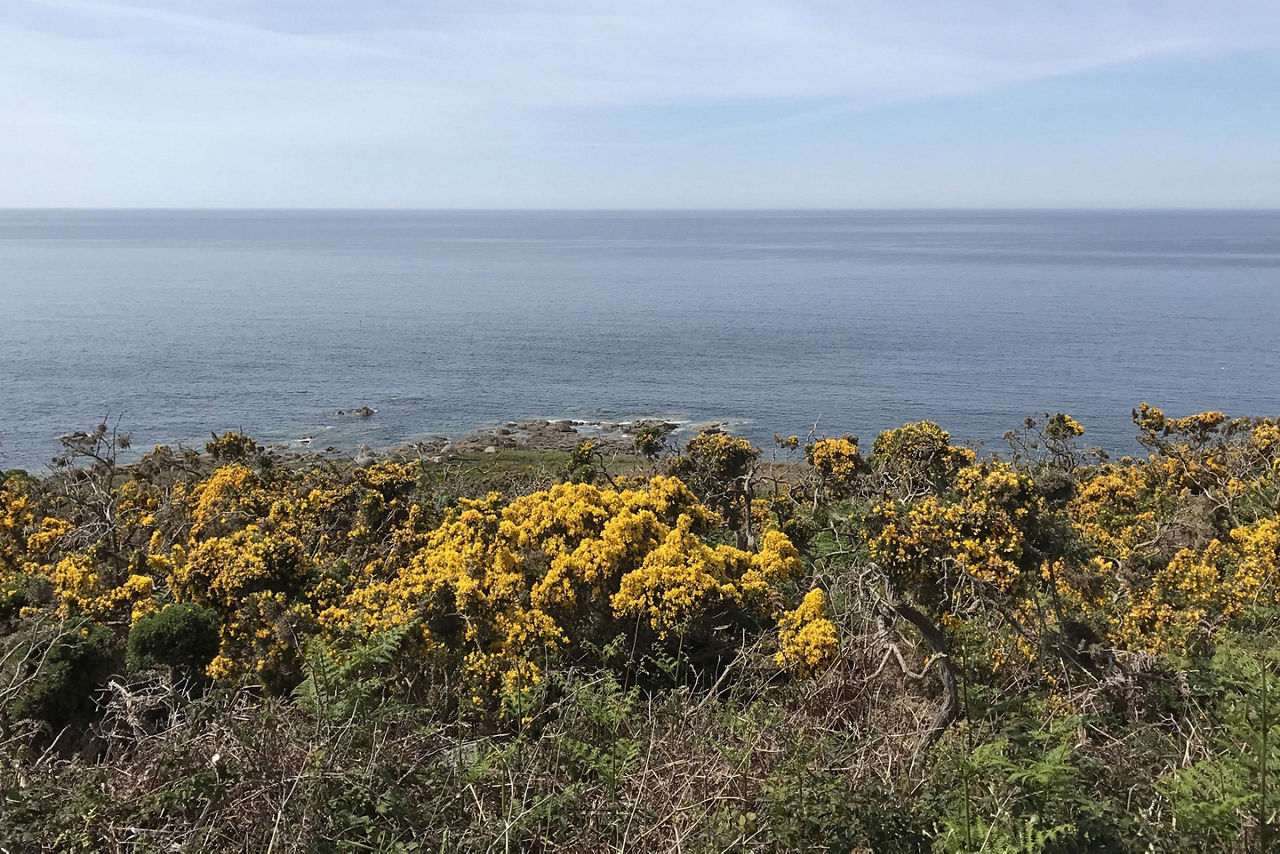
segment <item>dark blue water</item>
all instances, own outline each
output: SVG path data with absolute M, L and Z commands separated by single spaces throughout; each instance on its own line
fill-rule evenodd
M 266 442 L 316 435 L 315 446 L 381 445 L 523 417 L 725 419 L 754 439 L 806 430 L 816 418 L 825 434 L 856 432 L 868 440 L 880 429 L 928 416 L 958 436 L 994 444 L 1027 413 L 1064 410 L 1084 422 L 1091 442 L 1116 449 L 1132 448 L 1129 408 L 1146 399 L 1176 414 L 1216 407 L 1237 415 L 1280 413 L 1280 212 L 1163 213 L 985 212 L 607 213 L 312 212 L 50 212 L 0 211 L 0 449 L 4 465 L 37 468 L 56 451 L 58 434 L 95 425 L 108 411 L 146 447 L 159 442 L 200 443 L 210 430 L 240 427 Z M 369 420 L 329 418 L 332 411 L 364 404 L 379 411 Z

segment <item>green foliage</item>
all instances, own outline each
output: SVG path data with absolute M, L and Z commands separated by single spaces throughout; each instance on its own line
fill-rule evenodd
M 112 775 L 107 767 L 84 764 L 73 773 L 38 775 L 24 781 L 26 785 L 3 786 L 3 806 L 0 810 L 0 850 L 19 852 L 55 851 L 61 854 L 88 854 L 102 850 L 89 817 L 102 814 L 110 798 L 107 794 Z M 0 780 L 0 785 L 12 781 Z
M 1099 771 L 1079 748 L 1082 719 L 1071 717 L 1042 723 L 1033 719 L 1015 719 L 973 747 L 957 738 L 941 750 L 944 774 L 936 782 L 947 782 L 937 795 L 937 823 L 933 849 L 938 852 L 1005 852 L 1021 854 L 1067 854 L 1078 851 L 1115 852 L 1144 850 L 1117 809 L 1098 796 L 1091 777 Z
M 1243 850 L 1265 852 L 1280 844 L 1280 794 L 1277 777 L 1280 770 L 1280 650 L 1273 634 L 1250 639 L 1232 638 L 1221 644 L 1200 676 L 1208 744 L 1204 757 L 1164 776 L 1160 784 L 1173 807 L 1186 850 L 1206 851 L 1229 850 L 1232 845 L 1243 845 Z
M 0 621 L 5 620 L 19 613 L 20 609 L 27 604 L 27 591 L 30 580 L 25 574 L 14 572 L 0 579 Z
M 568 734 L 561 737 L 560 744 L 566 763 L 573 773 L 598 781 L 613 792 L 634 767 L 640 756 L 640 743 L 625 733 L 639 705 L 640 695 L 637 688 L 624 689 L 614 674 L 606 673 L 594 681 L 583 684 L 570 680 L 564 684 L 571 700 L 566 711 L 566 718 L 573 723 Z
M 570 453 L 563 470 L 565 479 L 572 483 L 594 483 L 599 475 L 595 460 L 596 452 L 593 443 L 588 440 L 581 440 Z
M 919 817 L 903 811 L 893 797 L 878 788 L 859 788 L 847 775 L 826 767 L 824 752 L 834 746 L 825 740 L 812 741 L 798 736 L 788 754 L 763 783 L 763 813 L 767 818 L 768 837 L 777 850 L 796 851 L 807 850 L 819 839 L 830 852 L 871 852 L 875 854 L 923 854 L 929 850 L 928 837 Z
M 17 719 L 34 719 L 46 722 L 56 730 L 68 725 L 82 725 L 90 719 L 95 709 L 93 694 L 109 677 L 117 661 L 113 643 L 113 634 L 107 627 L 85 621 L 76 621 L 67 625 L 47 647 L 28 657 L 30 671 L 25 689 L 12 705 L 12 718 Z
M 254 441 L 233 432 L 212 438 L 206 455 L 158 449 L 126 469 L 113 462 L 126 440 L 105 426 L 64 441 L 69 468 L 44 479 L 8 474 L 0 482 L 0 842 L 8 850 L 561 850 L 1067 852 L 1260 854 L 1277 848 L 1280 705 L 1280 421 L 1205 414 L 1173 419 L 1146 405 L 1134 417 L 1151 457 L 1102 465 L 1076 445 L 1084 430 L 1065 414 L 1029 419 L 1012 439 L 1013 459 L 979 459 L 931 421 L 884 432 L 864 461 L 853 438 L 814 441 L 800 461 L 798 437 L 780 437 L 771 463 L 742 438 L 707 430 L 665 465 L 686 482 L 650 504 L 636 503 L 658 467 L 632 457 L 610 476 L 594 447 L 452 457 L 443 464 L 279 461 L 267 467 Z M 791 588 L 822 590 L 824 624 L 840 654 L 807 677 L 780 669 L 775 654 L 805 630 L 781 620 Z M 718 599 L 666 637 L 627 610 L 610 611 L 613 572 L 645 581 L 630 599 L 667 609 L 711 578 Z M 665 425 L 638 425 L 637 451 L 655 459 L 667 434 Z M 550 483 L 608 478 L 626 500 Z M 124 648 L 135 677 L 102 690 Z M 687 518 L 690 536 L 666 542 L 664 515 Z M 800 549 L 769 557 L 779 529 Z M 182 671 L 209 674 L 199 691 L 186 691 Z
M 317 641 L 312 643 L 305 658 L 306 677 L 293 689 L 293 699 L 298 706 L 312 715 L 331 721 L 345 720 L 360 710 L 369 715 L 371 706 L 375 706 L 384 681 L 378 674 L 395 660 L 403 642 L 413 626 L 405 624 L 375 633 L 340 650 L 325 645 Z
M 160 666 L 176 668 L 191 674 L 200 674 L 218 652 L 220 643 L 219 634 L 220 619 L 216 611 L 194 603 L 172 603 L 156 612 L 141 617 L 130 629 L 127 646 L 126 663 L 129 670 L 134 671 Z
M 656 458 L 666 446 L 667 438 L 673 430 L 675 425 L 662 422 L 650 422 L 636 430 L 633 437 L 636 451 L 643 456 L 652 459 Z

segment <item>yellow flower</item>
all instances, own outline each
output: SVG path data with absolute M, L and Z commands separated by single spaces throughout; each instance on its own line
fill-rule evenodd
M 808 592 L 797 608 L 783 615 L 779 622 L 780 651 L 774 657 L 779 666 L 803 673 L 813 672 L 829 663 L 835 656 L 839 647 L 838 636 L 834 625 L 827 616 L 827 606 L 825 594 L 819 589 L 815 588 Z

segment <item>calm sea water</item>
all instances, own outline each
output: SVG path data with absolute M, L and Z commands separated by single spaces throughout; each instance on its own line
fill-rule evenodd
M 1280 413 L 1280 212 L 1163 213 L 985 212 L 605 213 L 314 212 L 56 212 L 0 211 L 0 449 L 4 466 L 38 468 L 56 451 L 58 434 L 95 425 L 108 411 L 145 447 L 162 442 L 201 443 L 211 429 L 240 428 L 269 443 L 315 436 L 313 447 L 381 446 L 523 417 L 724 419 L 757 441 L 778 433 L 856 432 L 868 441 L 878 430 L 928 416 L 958 436 L 999 446 L 1001 434 L 1032 412 L 1067 410 L 1086 425 L 1091 442 L 1123 451 L 1133 447 L 1129 408 L 1146 399 L 1176 413 L 1217 407 L 1235 415 Z M 371 419 L 335 419 L 329 413 L 365 404 L 379 410 Z

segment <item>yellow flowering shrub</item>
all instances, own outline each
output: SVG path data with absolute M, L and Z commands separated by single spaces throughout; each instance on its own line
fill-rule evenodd
M 1064 413 L 1034 422 L 1038 435 L 1060 443 L 1061 459 L 1040 453 L 980 463 L 932 421 L 881 433 L 865 461 L 854 437 L 822 439 L 805 448 L 810 469 L 756 466 L 759 454 L 746 440 L 713 430 L 692 439 L 670 469 L 684 475 L 559 484 L 514 496 L 440 485 L 447 469 L 411 462 L 278 464 L 246 438 L 218 436 L 215 455 L 153 451 L 129 469 L 0 481 L 0 616 L 90 619 L 123 637 L 132 622 L 170 602 L 199 604 L 217 614 L 220 648 L 208 674 L 284 688 L 300 677 L 302 651 L 320 640 L 336 651 L 398 632 L 392 666 L 400 676 L 444 673 L 478 711 L 523 715 L 546 689 L 548 671 L 566 662 L 634 666 L 682 654 L 722 663 L 748 639 L 777 631 L 779 665 L 798 673 L 822 668 L 840 640 L 822 592 L 801 588 L 810 558 L 835 590 L 852 571 L 991 658 L 987 671 L 1015 681 L 1077 622 L 1089 643 L 1174 654 L 1203 648 L 1225 626 L 1237 629 L 1280 607 L 1276 591 L 1280 560 L 1280 421 L 1206 412 L 1179 419 L 1146 405 L 1133 413 L 1148 457 L 1089 465 L 1070 445 L 1084 428 Z
M 872 508 L 871 517 L 876 529 L 868 544 L 872 556 L 900 589 L 910 591 L 921 601 L 947 609 L 951 591 L 964 585 L 969 578 L 981 582 L 1009 595 L 1023 585 L 1024 551 L 1028 530 L 1034 525 L 1043 506 L 1029 478 L 1003 462 L 960 469 L 955 475 L 955 499 L 930 495 L 905 505 L 886 500 Z
M 0 485 L 0 571 L 13 571 L 17 569 L 25 555 L 28 546 L 30 530 L 35 523 L 35 506 L 30 497 L 19 490 L 15 484 L 5 482 Z
M 703 432 L 686 443 L 686 457 L 697 465 L 725 476 L 732 476 L 741 472 L 759 457 L 759 453 L 746 439 L 716 430 Z
M 303 602 L 294 600 L 282 591 L 259 591 L 247 595 L 239 604 L 232 619 L 224 619 L 220 633 L 220 650 L 207 667 L 208 676 L 216 679 L 235 680 L 249 678 L 278 690 L 297 676 L 298 630 L 314 624 L 311 609 Z
M 1263 455 L 1269 457 L 1275 457 L 1280 454 L 1280 425 L 1270 420 L 1264 420 L 1250 431 L 1249 443 L 1252 448 Z
M 292 537 L 271 535 L 254 524 L 229 536 L 211 538 L 197 543 L 186 553 L 183 561 L 175 565 L 167 581 L 178 601 L 190 601 L 216 608 L 234 608 L 246 595 L 263 590 L 290 591 L 298 588 L 308 566 L 300 541 Z
M 734 575 L 734 565 L 743 554 L 728 546 L 710 547 L 691 532 L 692 519 L 687 515 L 681 517 L 660 543 L 645 555 L 641 565 L 620 577 L 618 591 L 609 599 L 614 612 L 619 617 L 640 617 L 662 635 L 684 629 L 693 618 L 718 605 L 722 597 L 735 592 L 725 581 Z
M 0 472 L 0 618 L 25 606 L 29 574 L 34 570 L 28 559 L 29 540 L 35 526 L 38 508 L 26 490 L 21 487 L 17 478 L 6 478 Z
M 153 597 L 155 585 L 151 577 L 135 573 L 127 575 L 118 585 L 110 581 L 112 573 L 104 571 L 91 555 L 76 553 L 60 559 L 51 569 L 48 576 L 53 583 L 59 603 L 58 612 L 60 617 L 84 616 L 103 623 L 126 621 L 129 625 L 156 609 Z
M 421 475 L 421 467 L 417 461 L 405 463 L 382 461 L 366 467 L 356 467 L 344 478 L 326 476 L 322 473 L 312 473 L 283 496 L 273 502 L 268 516 L 274 527 L 305 536 L 308 530 L 321 533 L 317 549 L 326 552 L 341 552 L 350 548 L 365 549 L 376 548 L 396 523 L 402 520 L 409 511 L 409 498 Z
M 1184 651 L 1193 635 L 1208 628 L 1203 623 L 1207 620 L 1223 617 L 1223 545 L 1215 539 L 1201 554 L 1187 548 L 1180 550 L 1165 567 L 1157 572 L 1145 589 L 1136 591 L 1130 608 L 1120 613 L 1115 634 L 1128 646 L 1153 650 Z
M 240 461 L 248 459 L 261 452 L 257 442 L 250 437 L 234 431 L 226 431 L 220 436 L 214 434 L 211 441 L 205 444 L 205 450 L 215 461 Z
M 1106 628 L 1115 642 L 1130 648 L 1183 653 L 1211 639 L 1220 626 L 1261 608 L 1275 608 L 1277 482 L 1273 457 L 1280 428 L 1273 419 L 1231 419 L 1216 410 L 1175 419 L 1144 403 L 1132 413 L 1142 442 L 1154 452 L 1147 459 L 1097 466 L 1083 479 L 1067 509 L 1080 543 L 1093 554 L 1079 566 L 1058 571 L 1059 591 L 1065 600 Z
M 1191 443 L 1197 445 L 1204 444 L 1216 428 L 1228 421 L 1228 417 L 1221 411 L 1208 411 L 1180 418 L 1168 418 L 1159 408 L 1153 407 L 1144 402 L 1134 412 L 1134 420 L 1140 431 L 1150 437 L 1161 436 L 1182 435 Z
M 212 608 L 223 617 L 220 652 L 210 667 L 210 675 L 221 677 L 255 674 L 268 680 L 277 679 L 290 669 L 292 656 L 298 652 L 281 619 L 285 613 L 298 620 L 311 616 L 309 583 L 312 565 L 299 540 L 292 536 L 269 532 L 253 524 L 232 534 L 196 542 L 187 549 L 175 549 L 166 563 L 169 573 L 166 580 L 176 602 L 191 602 Z
M 1077 496 L 1069 503 L 1069 514 L 1078 531 L 1102 553 L 1120 562 L 1126 561 L 1136 548 L 1154 549 L 1152 539 L 1158 516 L 1144 465 L 1107 465 L 1079 486 Z
M 714 510 L 721 515 L 728 527 L 735 530 L 740 528 L 749 509 L 749 499 L 743 483 L 761 454 L 748 440 L 716 430 L 707 430 L 687 441 L 684 455 L 671 460 L 670 472 L 683 481 Z
M 855 437 L 847 436 L 839 439 L 821 439 L 806 448 L 807 460 L 819 477 L 822 484 L 834 497 L 843 497 L 852 493 L 858 477 L 862 471 L 863 463 Z
M 951 446 L 949 433 L 932 421 L 920 421 L 882 432 L 873 442 L 871 464 L 884 482 L 885 490 L 897 496 L 913 496 L 929 491 L 943 491 L 949 488 L 955 475 L 963 468 L 974 463 L 976 455 L 971 449 Z
M 38 555 L 43 555 L 51 552 L 75 530 L 75 526 L 67 520 L 55 517 L 46 516 L 41 522 L 40 527 L 27 538 L 27 550 Z
M 1007 431 L 1003 438 L 1010 444 L 1016 459 L 1033 463 L 1046 463 L 1070 472 L 1075 470 L 1082 460 L 1074 442 L 1086 432 L 1084 426 L 1068 414 L 1059 412 L 1054 414 L 1044 413 L 1041 417 L 1031 416 L 1025 418 L 1021 429 Z
M 380 631 L 412 623 L 420 626 L 420 648 L 426 653 L 451 651 L 462 656 L 462 669 L 479 703 L 507 695 L 536 678 L 548 659 L 573 650 L 576 654 L 628 632 L 635 636 L 641 653 L 650 644 L 671 641 L 692 644 L 717 632 L 774 618 L 789 599 L 788 589 L 804 571 L 797 551 L 780 531 L 765 532 L 758 553 L 706 541 L 720 520 L 679 479 L 658 476 L 642 486 L 622 490 L 568 482 L 505 502 L 498 495 L 460 502 L 406 564 L 355 589 L 342 605 L 325 610 L 320 619 L 334 630 Z
M 835 624 L 827 617 L 827 604 L 825 594 L 816 587 L 807 593 L 798 607 L 782 615 L 779 625 L 780 650 L 775 656 L 776 663 L 788 669 L 804 673 L 812 672 L 830 663 L 838 652 L 839 642 Z
M 1277 584 L 1280 579 L 1280 524 L 1273 518 L 1232 530 L 1224 540 L 1213 539 L 1201 550 L 1183 548 L 1143 586 L 1130 586 L 1131 606 L 1114 617 L 1116 636 L 1129 646 L 1146 650 L 1184 653 L 1211 636 L 1216 626 L 1261 606 L 1271 610 L 1280 605 Z
M 251 488 L 255 483 L 255 477 L 247 467 L 237 463 L 220 467 L 207 478 L 197 483 L 192 489 L 189 496 L 190 506 L 191 534 L 196 537 L 212 534 L 230 528 L 238 527 L 240 522 L 255 515 L 250 499 Z M 185 489 L 178 494 L 185 495 Z
M 1081 424 L 1069 415 L 1062 413 L 1057 413 L 1049 417 L 1045 427 L 1045 432 L 1050 438 L 1063 440 L 1084 435 L 1085 429 Z
M 1144 403 L 1132 413 L 1139 432 L 1138 440 L 1154 452 L 1151 461 L 1163 464 L 1168 475 L 1169 488 L 1177 488 L 1190 495 L 1203 495 L 1219 507 L 1231 525 L 1237 525 L 1274 513 L 1280 502 L 1280 464 L 1280 420 L 1264 418 L 1230 418 L 1220 411 L 1210 411 L 1179 418 L 1168 417 L 1159 409 Z
M 781 496 L 752 503 L 738 482 L 759 456 L 747 441 L 710 432 L 692 441 L 684 463 L 707 494 L 702 498 L 678 477 L 614 478 L 609 487 L 567 482 L 524 495 L 460 498 L 446 512 L 426 482 L 442 470 L 425 471 L 419 462 L 278 464 L 252 440 L 234 433 L 213 437 L 206 456 L 157 448 L 130 468 L 94 468 L 92 481 L 70 469 L 56 480 L 0 483 L 0 573 L 9 612 L 91 620 L 110 629 L 122 643 L 132 623 L 172 602 L 199 605 L 217 616 L 218 650 L 205 672 L 215 679 L 250 680 L 274 690 L 287 688 L 304 675 L 303 656 L 318 642 L 338 654 L 368 639 L 396 635 L 398 672 L 443 668 L 453 689 L 461 686 L 479 711 L 521 712 L 535 702 L 547 668 L 557 661 L 629 662 L 663 651 L 723 660 L 748 637 L 770 632 L 796 604 L 805 565 L 791 540 L 775 526 Z M 753 514 L 746 548 L 725 544 L 725 518 L 717 510 Z M 809 600 L 806 638 L 820 635 L 822 612 Z M 803 660 L 816 663 L 820 645 L 814 640 Z
M 1273 604 L 1278 594 L 1277 584 L 1280 579 L 1280 521 L 1273 517 L 1231 530 L 1231 545 L 1236 558 L 1236 566 L 1232 581 L 1233 614 L 1263 600 Z

